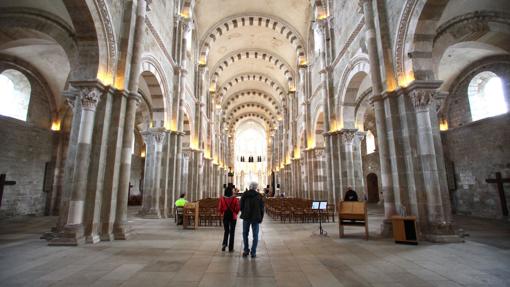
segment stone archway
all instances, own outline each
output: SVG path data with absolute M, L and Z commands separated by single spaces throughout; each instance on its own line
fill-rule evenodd
M 375 173 L 371 173 L 366 176 L 366 180 L 367 190 L 368 200 L 366 200 L 370 203 L 375 203 L 379 202 L 380 198 L 379 196 L 378 179 L 377 175 Z

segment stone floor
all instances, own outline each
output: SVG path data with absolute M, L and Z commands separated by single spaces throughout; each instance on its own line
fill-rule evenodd
M 338 239 L 337 225 L 332 223 L 325 224 L 329 237 L 317 236 L 317 224 L 282 224 L 266 218 L 261 229 L 258 257 L 254 259 L 241 257 L 240 223 L 237 228 L 235 253 L 221 252 L 220 243 L 222 232 L 220 228 L 203 228 L 196 231 L 178 229 L 171 220 L 148 220 L 131 217 L 135 235 L 128 241 L 105 242 L 79 247 L 48 247 L 45 241 L 39 239 L 40 234 L 49 229 L 56 218 L 22 217 L 0 221 L 0 286 L 220 286 L 290 286 L 454 286 L 510 286 L 510 272 L 509 225 L 486 224 L 487 233 L 481 232 L 485 225 L 475 220 L 462 218 L 464 232 L 469 234 L 465 243 L 441 245 L 422 242 L 417 246 L 396 245 L 391 240 L 374 238 L 368 241 L 362 240 L 362 229 L 354 227 L 347 228 L 347 239 Z M 377 209 L 370 214 L 371 230 L 376 231 L 380 214 Z M 489 235 L 495 230 L 494 237 L 507 235 L 505 239 L 493 240 Z

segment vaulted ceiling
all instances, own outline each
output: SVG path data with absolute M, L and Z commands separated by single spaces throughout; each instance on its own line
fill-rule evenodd
M 284 105 L 289 92 L 295 90 L 297 69 L 299 63 L 306 60 L 306 42 L 310 21 L 310 0 L 197 0 L 195 8 L 197 23 L 197 32 L 199 41 L 200 63 L 208 68 L 216 105 L 222 112 L 223 118 L 232 133 L 234 128 L 245 121 L 257 121 L 269 130 L 274 128 L 282 118 Z

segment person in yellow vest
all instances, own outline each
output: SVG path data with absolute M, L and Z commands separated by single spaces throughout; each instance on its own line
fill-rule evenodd
M 181 197 L 175 201 L 176 211 L 177 209 L 176 216 L 178 217 L 177 220 L 177 225 L 182 225 L 183 221 L 183 214 L 182 210 L 188 201 L 185 198 L 185 193 L 183 193 L 179 196 Z
M 184 207 L 187 202 L 188 202 L 185 198 L 185 193 L 182 193 L 180 196 L 180 198 L 176 200 L 175 205 L 177 207 Z

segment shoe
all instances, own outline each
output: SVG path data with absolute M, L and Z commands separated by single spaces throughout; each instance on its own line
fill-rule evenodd
M 242 253 L 242 257 L 247 257 L 249 253 L 250 252 L 246 252 L 246 251 Z
M 234 252 L 234 249 L 229 249 L 228 252 L 230 253 Z
M 222 247 L 222 251 L 225 251 L 226 249 L 226 245 L 223 245 Z
M 251 258 L 256 258 L 256 254 L 252 253 L 251 254 Z

